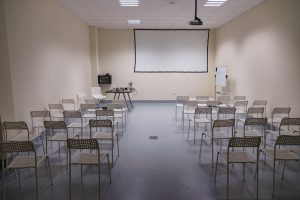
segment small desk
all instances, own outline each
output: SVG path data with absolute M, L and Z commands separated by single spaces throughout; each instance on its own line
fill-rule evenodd
M 128 111 L 133 108 L 133 106 L 132 102 L 130 98 L 130 93 L 134 92 L 136 90 L 133 88 L 129 89 L 119 88 L 114 88 L 105 92 L 106 93 L 113 93 L 114 95 L 114 99 L 116 99 L 116 96 L 119 100 L 121 94 L 123 95 Z M 127 101 L 126 95 L 127 94 L 128 99 Z M 129 99 L 129 103 L 127 102 Z M 130 108 L 129 106 L 130 104 Z

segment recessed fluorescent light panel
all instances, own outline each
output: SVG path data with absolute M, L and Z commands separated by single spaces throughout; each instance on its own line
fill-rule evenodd
M 224 4 L 227 0 L 209 0 L 202 6 L 209 6 L 218 7 Z
M 119 0 L 120 6 L 139 6 L 139 0 Z
M 130 25 L 136 25 L 141 24 L 141 20 L 127 20 L 127 23 Z

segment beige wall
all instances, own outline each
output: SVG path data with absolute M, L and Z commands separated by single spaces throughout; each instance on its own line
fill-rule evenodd
M 21 0 L 5 0 L 5 13 L 7 30 L 9 53 L 11 68 L 15 115 L 17 120 L 24 120 L 29 121 L 30 117 L 29 110 L 36 110 L 45 109 L 47 104 L 58 102 L 63 98 L 75 98 L 77 91 L 83 91 L 89 94 L 91 83 L 91 73 L 89 41 L 89 28 L 85 23 L 68 11 L 59 3 L 53 0 Z
M 112 83 L 110 87 L 124 87 L 128 86 L 128 82 L 133 81 L 133 87 L 137 89 L 137 95 L 132 97 L 136 100 L 174 100 L 177 95 L 187 95 L 191 96 L 204 95 L 214 96 L 214 50 L 215 32 L 213 29 L 210 33 L 209 50 L 209 57 L 208 61 L 209 67 L 209 73 L 134 73 L 134 30 L 110 30 L 98 29 L 99 55 L 99 66 L 97 71 L 101 74 L 110 73 L 112 76 Z M 107 90 L 109 86 L 102 86 L 104 90 Z
M 300 17 L 300 1 L 296 0 L 289 0 L 285 1 L 279 0 L 267 0 L 260 5 L 229 23 L 216 30 L 216 50 L 215 65 L 227 65 L 229 68 L 229 89 L 232 95 L 246 95 L 250 102 L 255 99 L 265 99 L 269 101 L 269 111 L 276 106 L 291 106 L 293 116 L 300 116 L 300 94 L 299 90 L 300 82 L 300 25 L 299 21 Z
M 14 118 L 14 109 L 13 100 L 12 89 L 11 78 L 10 67 L 9 58 L 8 47 L 6 31 L 6 27 L 4 11 L 4 4 L 3 0 L 0 0 L 0 117 L 1 115 L 2 119 L 11 120 L 15 119 Z

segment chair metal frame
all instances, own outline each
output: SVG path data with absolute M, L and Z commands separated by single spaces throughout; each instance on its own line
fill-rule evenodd
M 37 132 L 40 133 L 40 128 L 43 129 L 44 129 L 44 126 L 43 121 L 47 120 L 51 121 L 51 116 L 50 111 L 46 110 L 41 110 L 43 111 L 32 111 L 30 112 L 32 127 L 32 131 L 36 131 L 34 130 L 37 129 Z M 41 119 L 41 121 L 39 121 L 35 122 L 35 119 Z
M 235 120 L 233 119 L 217 119 L 219 120 L 214 120 L 213 124 L 211 128 L 211 132 L 204 132 L 202 133 L 200 147 L 199 158 L 201 158 L 201 152 L 202 148 L 203 138 L 204 135 L 209 137 L 211 139 L 212 155 L 212 169 L 214 166 L 214 140 L 221 140 L 228 139 L 232 137 L 234 137 L 234 128 Z M 219 130 L 221 128 L 231 128 L 231 136 L 228 136 L 228 135 L 218 131 L 214 131 L 217 129 Z M 222 148 L 222 143 L 221 146 Z
M 72 165 L 78 165 L 78 163 L 81 167 L 81 182 L 83 182 L 83 177 L 82 166 L 85 165 L 97 165 L 98 169 L 98 182 L 99 186 L 98 191 L 98 195 L 99 200 L 101 199 L 100 184 L 100 166 L 101 160 L 103 160 L 105 156 L 107 158 L 109 174 L 110 182 L 111 185 L 111 172 L 109 159 L 109 155 L 107 154 L 101 154 L 98 142 L 96 139 L 68 139 L 67 142 L 69 158 L 69 199 L 71 200 L 72 198 L 72 189 L 71 185 L 72 181 L 71 182 L 72 172 Z M 95 154 L 90 152 L 90 154 L 85 154 L 87 153 L 80 152 L 77 158 L 73 163 L 72 161 L 72 150 L 81 150 L 79 151 L 85 150 L 96 151 L 97 153 Z M 84 157 L 87 157 L 87 160 L 84 160 Z M 94 158 L 96 158 L 97 161 L 95 162 Z
M 188 139 L 189 139 L 190 127 L 190 123 L 193 122 L 194 124 L 194 145 L 195 143 L 196 127 L 198 130 L 198 126 L 200 123 L 204 123 L 205 125 L 205 132 L 207 129 L 207 123 L 211 124 L 212 122 L 212 108 L 210 107 L 196 107 L 195 110 L 194 114 L 194 118 L 191 118 L 189 121 L 188 135 Z M 205 115 L 205 118 L 201 118 L 201 115 Z
M 227 151 L 219 151 L 217 154 L 216 166 L 215 171 L 214 181 L 216 181 L 217 172 L 217 168 L 219 160 L 219 156 L 225 158 L 227 164 L 226 169 L 227 167 L 226 180 L 227 184 L 226 189 L 226 196 L 228 200 L 229 198 L 229 165 L 234 163 L 238 163 L 243 164 L 243 182 L 245 179 L 245 164 L 248 163 L 256 163 L 256 196 L 258 200 L 258 194 L 259 186 L 258 175 L 259 155 L 260 151 L 259 149 L 261 141 L 261 137 L 250 137 L 244 138 L 234 137 L 229 139 L 229 141 Z M 256 159 L 254 160 L 251 155 L 247 152 L 245 148 L 256 148 Z M 236 151 L 236 149 L 242 149 L 242 151 Z
M 282 119 L 282 118 L 287 117 L 289 118 L 289 116 L 291 109 L 290 107 L 276 107 L 272 110 L 271 119 L 269 119 L 269 123 L 271 124 L 271 130 L 273 130 L 274 124 L 279 124 L 280 126 L 280 123 Z M 276 128 L 275 129 L 276 131 Z
M 31 152 L 35 155 L 33 156 L 28 156 L 24 157 L 18 156 L 10 162 L 10 164 L 5 167 L 4 162 L 2 162 L 2 170 L 3 192 L 3 199 L 5 200 L 6 197 L 5 192 L 5 171 L 8 169 L 18 169 L 31 168 L 35 168 L 35 172 L 36 192 L 36 199 L 38 200 L 39 198 L 38 181 L 38 168 L 41 163 L 45 160 L 48 166 L 48 172 L 50 177 L 51 185 L 53 185 L 51 170 L 50 166 L 49 157 L 46 155 L 41 156 L 37 156 L 36 151 L 34 147 L 34 144 L 30 141 L 18 141 L 16 142 L 6 142 L 0 143 L 0 152 L 2 155 L 2 160 L 6 159 L 8 153 L 12 155 L 14 153 Z M 19 177 L 19 184 L 20 182 L 20 175 Z
M 273 181 L 272 192 L 272 196 L 275 197 L 275 170 L 276 164 L 275 166 L 276 161 L 284 161 L 284 165 L 282 173 L 282 180 L 284 177 L 284 173 L 286 166 L 286 161 L 291 160 L 300 161 L 300 156 L 299 151 L 300 150 L 296 151 L 292 149 L 279 149 L 281 145 L 282 146 L 300 146 L 300 135 L 279 135 L 274 146 L 274 150 L 264 150 L 265 154 L 265 161 L 267 156 L 273 159 Z
M 292 118 L 286 117 L 282 119 L 279 126 L 278 131 L 267 130 L 266 133 L 267 134 L 269 133 L 276 136 L 285 135 L 297 135 L 296 133 L 298 132 L 298 136 L 299 134 L 300 136 L 300 118 Z M 290 126 L 297 126 L 298 128 L 298 130 L 290 130 Z M 284 129 L 284 127 L 287 127 L 287 130 Z
M 190 115 L 194 115 L 195 111 L 195 108 L 198 107 L 198 101 L 194 100 L 187 100 L 189 101 L 185 101 L 183 105 L 182 114 L 182 126 L 184 131 L 185 119 L 185 115 L 187 115 L 189 121 L 190 119 Z M 191 117 L 194 118 L 194 117 L 195 116 Z
M 266 110 L 267 106 L 266 108 L 267 102 L 267 100 L 254 100 L 252 104 L 252 107 L 264 107 L 264 112 L 263 113 L 265 117 L 266 117 L 267 108 Z
M 64 120 L 67 124 L 68 122 L 67 127 L 72 129 L 74 135 L 74 129 L 76 128 L 80 128 L 81 132 L 81 138 L 83 138 L 83 133 L 84 133 L 83 129 L 88 126 L 88 122 L 84 122 L 81 113 L 78 111 L 65 111 L 63 112 Z M 74 122 L 75 119 L 80 120 L 80 122 Z M 71 123 L 68 123 L 69 120 L 71 120 Z
M 74 99 L 62 99 L 62 103 L 64 111 L 75 111 L 76 109 L 76 104 Z M 73 104 L 73 109 L 66 109 L 68 105 L 72 106 Z
M 189 96 L 177 96 L 176 99 L 175 115 L 175 119 L 177 122 L 178 117 L 177 119 L 178 113 L 178 108 L 182 108 L 183 110 L 184 102 L 189 100 Z
M 111 147 L 112 145 L 111 152 L 112 150 L 111 156 L 112 161 L 112 166 L 113 168 L 114 160 L 114 149 L 115 137 L 117 141 L 117 146 L 118 156 L 119 158 L 119 137 L 118 133 L 115 133 L 114 130 L 113 119 L 107 119 L 105 120 L 91 120 L 89 121 L 90 131 L 90 138 L 100 140 L 111 140 Z M 100 131 L 99 133 L 97 130 L 99 127 L 100 129 L 105 128 L 110 129 L 110 131 L 104 132 Z M 112 110 L 104 110 L 101 112 L 107 112 L 107 116 L 110 116 L 109 113 Z M 96 130 L 96 132 L 94 136 L 92 136 L 92 129 L 95 128 Z M 104 116 L 104 114 L 100 115 L 103 116 Z M 100 136 L 103 135 L 103 137 Z
M 245 118 L 237 118 L 236 128 L 238 128 L 238 123 L 239 121 L 244 122 L 245 122 L 246 119 L 247 118 L 261 118 L 265 115 L 263 114 L 265 109 L 264 107 L 251 107 L 249 108 L 248 109 L 246 115 L 246 116 L 247 117 Z
M 55 120 L 53 119 L 59 120 L 63 119 L 63 113 L 64 109 L 62 104 L 61 103 L 57 103 L 55 104 L 51 104 L 47 105 L 49 106 L 50 116 L 51 114 L 51 120 Z
M 109 103 L 111 104 L 107 104 L 107 110 L 112 110 L 114 113 L 114 120 L 119 119 L 121 119 L 122 127 L 122 132 L 123 134 L 126 130 L 126 124 L 127 122 L 125 112 L 123 110 L 123 104 L 117 103 Z

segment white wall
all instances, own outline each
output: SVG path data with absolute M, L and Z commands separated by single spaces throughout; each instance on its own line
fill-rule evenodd
M 29 122 L 30 116 L 29 111 L 35 110 L 45 109 L 48 103 L 53 103 L 61 101 L 61 98 L 74 98 L 78 91 L 83 91 L 90 94 L 91 78 L 91 73 L 89 41 L 89 28 L 85 23 L 68 11 L 59 3 L 53 0 L 21 0 L 5 0 L 5 13 L 7 30 L 9 54 L 12 80 L 15 116 L 17 120 L 25 120 Z
M 187 95 L 191 96 L 204 95 L 214 96 L 214 53 L 214 45 L 215 33 L 213 29 L 210 33 L 209 50 L 208 66 L 209 65 L 208 73 L 134 73 L 134 30 L 110 30 L 98 29 L 99 53 L 99 60 L 98 73 L 102 74 L 109 73 L 112 75 L 112 83 L 111 88 L 116 87 L 124 87 L 128 86 L 128 82 L 133 81 L 133 87 L 137 89 L 137 95 L 132 97 L 137 100 L 174 100 L 177 95 Z M 101 86 L 107 91 L 108 86 Z
M 1 115 L 2 119 L 11 120 L 15 119 L 14 118 L 14 108 L 12 90 L 11 76 L 10 69 L 9 58 L 8 47 L 6 31 L 6 26 L 4 12 L 4 4 L 3 0 L 0 0 L 0 117 Z
M 255 99 L 266 99 L 269 103 L 268 111 L 277 106 L 290 106 L 292 109 L 292 115 L 300 117 L 300 94 L 299 90 L 300 82 L 300 25 L 299 21 L 300 17 L 300 1 L 296 0 L 268 0 L 246 13 L 220 28 L 216 30 L 216 50 L 215 65 L 228 65 L 229 69 L 229 87 L 232 94 L 242 95 L 246 95 L 250 102 Z

